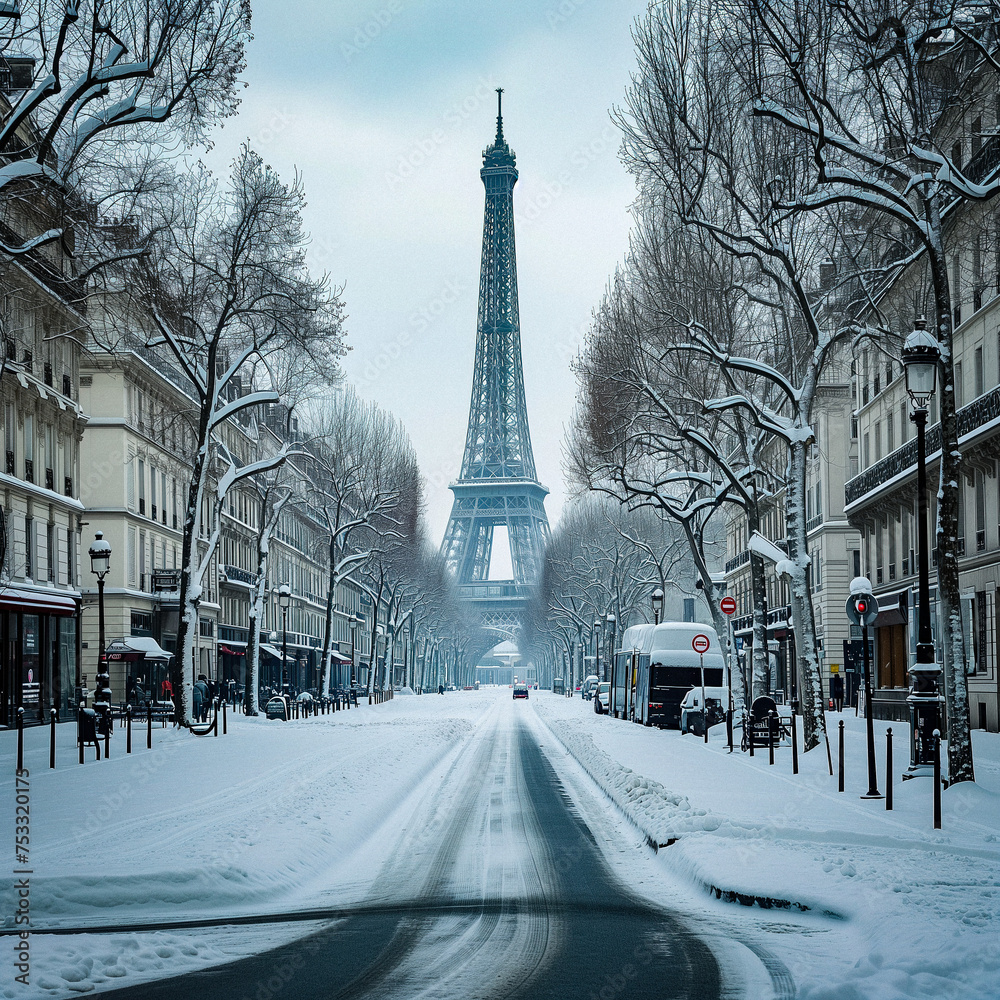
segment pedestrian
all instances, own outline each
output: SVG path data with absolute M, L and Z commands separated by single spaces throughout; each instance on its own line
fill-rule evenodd
M 207 715 L 210 698 L 210 690 L 208 685 L 206 675 L 200 674 L 197 681 L 194 686 L 194 715 L 199 721 L 203 723 L 207 721 Z
M 173 692 L 171 683 L 168 677 L 164 679 L 161 685 L 161 692 L 162 700 L 167 701 L 172 701 Z
M 841 673 L 832 674 L 831 687 L 831 693 L 834 703 L 835 709 L 838 713 L 842 713 L 843 709 L 844 695 L 844 682 Z

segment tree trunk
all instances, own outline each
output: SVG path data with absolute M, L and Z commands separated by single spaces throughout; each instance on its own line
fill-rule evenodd
M 321 693 L 325 697 L 329 695 L 332 666 L 333 627 L 336 584 L 336 547 L 334 538 L 331 534 L 329 541 L 329 556 L 328 589 L 326 604 L 324 639 L 322 658 L 323 663 Z
M 805 502 L 806 463 L 809 444 L 796 439 L 789 446 L 789 473 L 786 486 L 786 531 L 789 549 L 791 602 L 795 635 L 796 657 L 801 688 L 799 696 L 803 718 L 804 747 L 807 751 L 819 745 L 826 734 L 822 687 L 822 679 L 815 638 L 815 623 L 807 570 L 809 561 L 806 535 Z
M 952 783 L 975 780 L 972 748 L 965 645 L 961 614 L 961 595 L 958 560 L 958 522 L 959 478 L 962 474 L 955 398 L 953 332 L 950 295 L 945 257 L 936 240 L 931 259 L 938 321 L 936 335 L 941 347 L 941 374 L 940 401 L 941 455 L 936 532 L 938 595 L 940 606 L 939 622 L 942 633 L 940 645 L 943 655 L 943 674 L 948 724 L 948 762 L 949 778 Z M 931 210 L 934 235 L 942 231 L 936 205 L 932 203 Z

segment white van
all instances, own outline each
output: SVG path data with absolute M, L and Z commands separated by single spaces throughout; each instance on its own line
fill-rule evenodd
M 725 679 L 725 664 L 723 651 L 717 633 L 712 626 L 700 623 L 682 622 L 667 622 L 655 625 L 650 638 L 651 649 L 647 667 L 638 669 L 635 688 L 635 721 L 664 728 L 681 729 L 681 702 L 686 692 L 693 687 L 722 687 Z M 699 634 L 707 637 L 709 646 L 703 657 L 704 678 L 701 673 L 702 657 L 693 649 L 693 640 Z

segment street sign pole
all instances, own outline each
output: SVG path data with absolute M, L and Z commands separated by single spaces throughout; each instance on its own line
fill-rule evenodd
M 699 654 L 700 664 L 700 672 L 702 699 L 704 741 L 707 745 L 709 741 L 708 729 L 709 729 L 708 709 L 705 688 L 704 665 L 704 653 L 709 649 L 710 641 L 706 635 L 699 633 L 694 636 L 692 640 L 692 647 Z
M 735 656 L 735 636 L 733 626 L 733 616 L 737 608 L 735 598 L 726 595 L 720 602 L 720 608 L 727 617 L 728 642 L 727 673 L 728 704 L 727 717 L 727 736 L 728 752 L 733 753 L 733 719 L 734 709 L 732 688 L 733 668 L 733 660 Z

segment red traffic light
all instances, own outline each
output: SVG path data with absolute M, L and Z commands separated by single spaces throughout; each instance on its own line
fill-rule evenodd
M 859 615 L 864 615 L 867 610 L 867 601 L 862 598 L 858 598 L 855 603 L 856 609 Z

